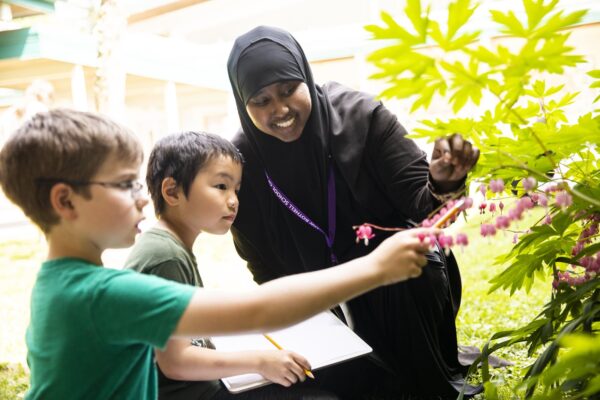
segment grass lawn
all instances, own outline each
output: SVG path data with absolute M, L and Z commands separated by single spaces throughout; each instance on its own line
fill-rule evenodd
M 512 234 L 501 234 L 488 240 L 480 237 L 478 231 L 479 215 L 470 216 L 468 228 L 462 228 L 463 223 L 459 221 L 450 229 L 463 231 L 469 234 L 470 245 L 464 249 L 455 249 L 463 279 L 463 300 L 457 323 L 460 343 L 481 347 L 494 332 L 520 326 L 534 316 L 549 297 L 550 279 L 545 282 L 537 282 L 529 293 L 519 292 L 512 297 L 502 290 L 488 295 L 489 279 L 501 270 L 502 266 L 493 265 L 495 257 L 506 252 L 512 245 Z M 41 262 L 45 254 L 45 243 L 37 237 L 30 240 L 0 242 L 0 318 L 3 322 L 0 326 L 0 399 L 22 398 L 27 386 L 26 350 L 24 342 L 24 336 L 29 316 L 29 294 Z M 239 287 L 253 284 L 249 274 L 235 252 L 229 235 L 222 236 L 202 235 L 195 249 L 202 275 L 206 285 L 212 287 L 234 286 Z M 519 378 L 522 369 L 531 362 L 524 349 L 516 347 L 498 354 L 502 357 L 515 362 L 515 366 L 491 371 L 498 382 L 507 382 L 501 388 L 500 396 L 504 399 L 518 398 L 508 387 Z M 108 258 L 118 266 L 127 252 L 119 252 Z M 523 223 L 522 228 L 529 226 Z

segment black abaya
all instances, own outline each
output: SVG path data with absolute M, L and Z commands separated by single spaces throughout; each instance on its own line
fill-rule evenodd
M 327 230 L 327 171 L 333 166 L 336 185 L 336 234 L 332 250 L 341 263 L 369 253 L 388 235 L 378 232 L 368 247 L 356 243 L 352 226 L 367 222 L 387 226 L 407 226 L 422 219 L 439 204 L 428 189 L 428 166 L 425 155 L 406 134 L 394 115 L 371 96 L 333 83 L 320 87 L 314 84 L 309 66 L 299 45 L 288 33 L 272 28 L 260 27 L 239 38 L 231 52 L 228 67 L 243 130 L 233 139 L 245 158 L 239 213 L 232 230 L 237 251 L 246 261 L 257 282 L 261 283 L 282 276 L 331 266 L 330 252 L 322 235 L 284 207 L 272 192 L 264 177 L 266 170 L 282 191 L 320 227 Z M 372 291 L 349 302 L 356 332 L 369 343 L 395 374 L 386 384 L 396 391 L 423 396 L 457 397 L 465 369 L 458 363 L 455 318 L 460 300 L 460 276 L 453 257 L 435 252 L 429 255 L 429 263 L 421 277 Z M 255 43 L 260 43 L 263 51 L 269 46 L 285 60 L 282 48 L 289 53 L 288 61 L 300 70 L 311 94 L 312 112 L 300 139 L 286 144 L 259 131 L 252 123 L 245 109 L 245 101 L 252 93 L 239 85 L 239 74 L 252 70 L 261 86 L 272 83 L 269 76 L 260 76 L 260 64 L 265 62 L 264 57 L 254 60 L 252 56 Z M 238 65 L 242 54 L 244 66 Z M 246 75 L 242 81 L 250 82 Z

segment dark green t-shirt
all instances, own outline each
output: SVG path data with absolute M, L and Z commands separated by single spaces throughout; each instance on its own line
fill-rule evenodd
M 157 395 L 156 369 L 153 360 L 153 347 L 164 347 L 194 293 L 194 289 L 188 286 L 175 284 L 155 277 L 141 275 L 131 271 L 110 269 L 91 264 L 81 259 L 61 258 L 43 263 L 32 292 L 31 303 L 31 317 L 26 336 L 28 351 L 27 359 L 31 372 L 31 386 L 25 399 L 155 399 Z
M 197 263 L 194 255 L 186 249 L 183 243 L 166 230 L 153 228 L 139 236 L 125 264 L 127 267 L 143 273 L 155 275 L 181 283 L 202 287 L 202 282 L 197 267 Z M 159 369 L 159 396 L 161 400 L 200 399 L 211 399 L 222 387 L 218 380 L 204 381 L 180 381 L 169 379 Z

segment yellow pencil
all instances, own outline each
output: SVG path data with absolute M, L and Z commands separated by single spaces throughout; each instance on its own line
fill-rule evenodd
M 272 337 L 267 334 L 264 334 L 264 337 L 276 347 L 277 349 L 282 350 L 284 349 L 272 338 Z M 311 371 L 306 369 L 304 369 L 304 371 L 305 375 L 312 379 L 316 379 L 315 378 Z
M 464 200 L 460 200 L 455 203 L 455 204 L 448 212 L 441 217 L 438 221 L 433 224 L 433 227 L 438 228 L 442 228 L 445 224 L 447 222 L 453 217 L 460 212 L 465 202 Z

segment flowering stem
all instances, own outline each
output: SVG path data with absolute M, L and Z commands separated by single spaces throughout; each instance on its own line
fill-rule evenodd
M 371 223 L 366 222 L 361 225 L 352 226 L 352 229 L 356 230 L 357 229 L 361 226 L 369 226 L 376 229 L 384 231 L 401 231 L 406 229 L 407 228 L 389 227 L 384 227 L 376 225 Z

